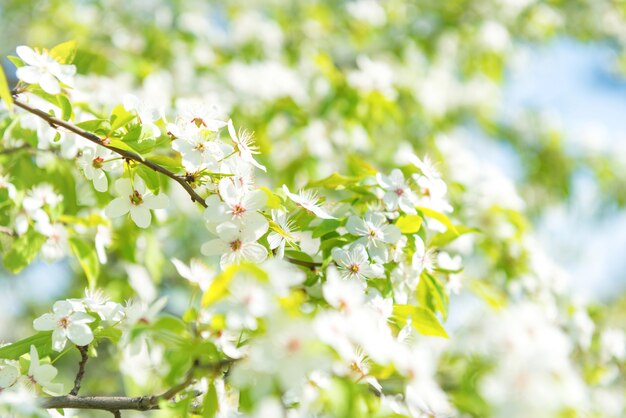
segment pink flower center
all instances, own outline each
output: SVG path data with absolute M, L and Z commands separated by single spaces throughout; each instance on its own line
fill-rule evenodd
M 400 188 L 399 188 L 395 190 L 394 189 L 394 193 L 399 197 L 400 197 L 405 193 L 404 189 Z
M 295 338 L 291 338 L 293 339 L 288 340 L 286 344 L 286 347 L 287 351 L 292 353 L 298 351 L 302 347 L 302 343 L 299 339 Z
M 57 325 L 61 328 L 67 329 L 66 328 L 70 325 L 70 321 L 69 317 L 62 317 L 57 321 Z
M 239 204 L 237 204 L 233 206 L 232 212 L 234 216 L 241 216 L 246 212 L 246 208 Z

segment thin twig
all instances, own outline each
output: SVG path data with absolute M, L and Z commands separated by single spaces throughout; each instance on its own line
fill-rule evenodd
M 112 410 L 114 411 L 110 411 L 113 413 L 114 417 L 115 418 L 121 418 L 122 416 L 120 411 L 118 410 Z
M 30 106 L 14 97 L 14 104 L 19 107 L 43 119 L 52 127 L 57 130 L 61 127 L 82 137 L 96 144 L 106 148 L 124 157 L 125 159 L 135 161 L 146 166 L 154 171 L 165 175 L 180 184 L 190 196 L 192 200 L 197 202 L 204 207 L 207 206 L 202 197 L 196 193 L 183 176 L 179 176 L 158 164 L 151 161 L 136 153 L 108 145 L 104 139 L 90 132 L 84 130 L 68 122 L 50 115 L 43 111 Z
M 70 395 L 76 396 L 80 389 L 83 376 L 84 376 L 86 364 L 89 358 L 88 355 L 88 345 L 84 346 L 77 346 L 78 349 L 81 355 L 81 359 L 79 363 L 79 368 L 75 380 L 73 389 L 70 391 Z
M 7 148 L 0 150 L 0 155 L 9 155 L 18 152 L 22 150 L 29 149 L 31 145 L 27 144 L 22 144 L 22 145 L 15 147 L 11 148 Z

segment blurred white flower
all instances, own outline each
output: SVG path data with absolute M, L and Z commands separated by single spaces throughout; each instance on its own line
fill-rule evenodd
M 17 69 L 16 76 L 21 80 L 29 84 L 39 84 L 42 89 L 47 93 L 54 95 L 60 93 L 61 89 L 59 81 L 67 85 L 72 85 L 72 78 L 76 72 L 76 67 L 73 65 L 62 65 L 52 57 L 45 51 L 39 53 L 27 46 L 19 46 L 15 49 L 18 55 L 26 65 Z
M 60 395 L 63 391 L 63 385 L 60 383 L 52 383 L 52 381 L 56 376 L 58 372 L 56 368 L 49 364 L 40 364 L 39 354 L 34 345 L 30 345 L 30 364 L 27 377 L 29 383 L 39 385 L 45 393 L 52 395 Z
M 299 206 L 310 212 L 323 219 L 336 219 L 336 218 L 327 213 L 325 210 L 320 207 L 319 203 L 319 199 L 317 195 L 314 191 L 308 190 L 300 190 L 298 194 L 291 193 L 286 185 L 283 185 L 283 190 L 286 195 L 295 203 Z

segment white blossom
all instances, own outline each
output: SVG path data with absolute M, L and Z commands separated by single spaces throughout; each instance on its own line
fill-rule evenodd
M 107 216 L 112 218 L 122 216 L 130 212 L 131 218 L 136 225 L 141 228 L 146 228 L 150 225 L 151 219 L 150 209 L 162 209 L 166 208 L 169 202 L 167 196 L 162 193 L 155 195 L 146 190 L 144 182 L 136 176 L 133 183 L 129 178 L 121 178 L 116 181 L 115 186 L 116 191 L 121 197 L 116 198 L 106 207 L 105 212 Z
M 15 49 L 18 55 L 26 65 L 17 69 L 16 75 L 21 80 L 30 84 L 39 84 L 42 89 L 47 93 L 55 95 L 61 92 L 61 88 L 59 81 L 67 85 L 72 85 L 72 79 L 76 72 L 76 67 L 73 65 L 63 65 L 49 55 L 47 51 L 38 52 L 27 46 L 19 46 Z
M 55 351 L 61 351 L 65 346 L 68 339 L 73 343 L 79 346 L 84 346 L 89 344 L 93 340 L 94 336 L 92 331 L 88 324 L 96 320 L 92 316 L 84 312 L 76 311 L 70 301 L 63 300 L 55 302 L 53 309 L 53 313 L 48 313 L 41 316 L 34 320 L 33 326 L 36 330 L 43 331 L 53 331 L 52 336 L 52 346 Z

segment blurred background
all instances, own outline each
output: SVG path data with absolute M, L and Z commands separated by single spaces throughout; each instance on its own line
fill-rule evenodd
M 514 283 L 523 283 L 535 258 L 518 254 L 541 251 L 541 271 L 549 271 L 551 285 L 573 301 L 608 306 L 614 326 L 623 327 L 626 308 L 626 98 L 626 5 L 608 0 L 427 0 L 411 2 L 374 0 L 289 2 L 277 1 L 172 1 L 3 0 L 0 4 L 0 55 L 15 55 L 15 47 L 22 44 L 45 48 L 70 39 L 78 40 L 76 100 L 84 88 L 103 109 L 118 104 L 125 93 L 132 92 L 158 106 L 174 109 L 182 98 L 200 97 L 255 131 L 263 152 L 262 161 L 272 167 L 265 181 L 288 178 L 297 186 L 333 173 L 354 170 L 351 159 L 361 159 L 387 169 L 401 163 L 404 151 L 411 148 L 436 160 L 457 186 L 451 186 L 451 195 L 472 194 L 484 213 L 454 212 L 470 225 L 500 231 L 504 245 L 475 240 L 466 245 L 479 245 L 487 262 L 467 262 L 466 273 L 515 294 Z M 0 273 L 0 341 L 20 337 L 32 310 L 76 290 L 79 280 L 65 260 L 54 263 L 37 263 L 17 277 Z M 505 208 L 510 219 L 518 215 L 531 237 L 517 243 L 494 218 Z M 174 271 L 165 260 L 160 284 L 171 297 L 168 309 L 179 311 L 176 284 L 168 283 Z M 469 305 L 462 291 L 448 325 L 461 327 Z M 15 71 L 8 60 L 2 63 L 9 76 Z M 185 249 L 176 249 L 177 255 L 186 256 Z

